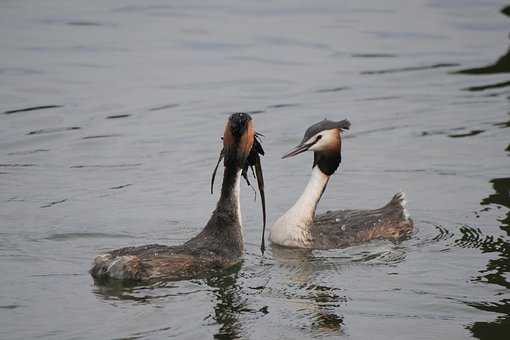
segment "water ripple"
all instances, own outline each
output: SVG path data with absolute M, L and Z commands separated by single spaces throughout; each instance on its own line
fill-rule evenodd
M 105 118 L 107 119 L 113 119 L 126 118 L 132 116 L 129 114 L 119 114 L 115 115 L 110 115 Z
M 381 70 L 363 71 L 359 74 L 366 75 L 385 74 L 394 73 L 407 72 L 427 70 L 432 69 L 452 67 L 459 66 L 459 64 L 455 63 L 437 63 L 439 64 L 435 64 L 422 66 L 409 67 L 399 68 Z
M 16 113 L 33 111 L 38 110 L 50 109 L 55 108 L 60 108 L 64 106 L 60 105 L 44 105 L 42 106 L 37 106 L 24 108 L 5 111 L 4 110 L 4 114 L 8 114 L 7 115 Z
M 41 206 L 41 208 L 48 208 L 53 206 L 56 205 L 63 203 L 67 201 L 67 199 L 61 199 L 63 200 L 53 201 Z
M 33 130 L 27 133 L 27 135 L 35 135 L 53 133 L 62 132 L 66 131 L 79 130 L 82 128 L 77 126 L 72 126 L 70 127 L 50 128 L 41 129 L 37 130 Z
M 67 233 L 54 233 L 44 238 L 45 240 L 58 241 L 66 241 L 79 239 L 112 238 L 137 238 L 131 235 L 123 233 L 114 233 L 92 232 L 69 232 Z

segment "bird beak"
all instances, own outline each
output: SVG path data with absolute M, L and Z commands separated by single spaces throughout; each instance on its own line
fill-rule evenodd
M 307 143 L 309 144 L 302 143 L 292 149 L 284 155 L 282 156 L 282 160 L 283 159 L 295 156 L 308 150 L 314 143 Z

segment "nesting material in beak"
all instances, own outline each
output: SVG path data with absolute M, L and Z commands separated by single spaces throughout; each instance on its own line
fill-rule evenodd
M 220 152 L 220 154 L 216 165 L 212 174 L 211 183 L 211 188 L 210 186 L 211 192 L 211 194 L 213 194 L 213 190 L 214 182 L 218 167 L 220 163 L 224 156 L 224 153 L 223 148 Z
M 264 182 L 262 168 L 260 159 L 260 155 L 264 155 L 265 153 L 260 142 L 260 138 L 262 135 L 258 133 L 255 133 L 254 138 L 253 145 L 251 149 L 242 172 L 242 175 L 245 179 L 248 185 L 250 185 L 248 178 L 248 168 L 251 168 L 253 174 L 254 173 L 257 180 L 258 188 L 260 193 L 263 216 L 263 226 L 261 242 L 261 251 L 263 255 L 265 251 L 265 237 L 266 215 L 265 195 L 264 186 Z
M 211 195 L 213 192 L 214 180 L 221 160 L 224 159 L 224 167 L 234 166 L 239 167 L 242 171 L 242 175 L 245 179 L 248 185 L 251 186 L 248 177 L 248 168 L 250 168 L 255 175 L 257 182 L 261 198 L 263 217 L 263 226 L 261 248 L 263 254 L 265 250 L 265 236 L 266 214 L 264 182 L 262 168 L 260 159 L 260 155 L 264 155 L 264 151 L 260 142 L 261 135 L 254 130 L 251 116 L 245 113 L 233 113 L 226 124 L 223 139 L 223 148 L 220 153 L 218 161 L 214 169 L 211 180 Z

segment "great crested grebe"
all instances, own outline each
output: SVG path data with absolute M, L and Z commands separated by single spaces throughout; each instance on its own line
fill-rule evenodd
M 184 244 L 176 246 L 169 246 L 154 244 L 136 247 L 128 247 L 114 250 L 96 257 L 90 272 L 93 277 L 101 281 L 112 279 L 132 281 L 177 280 L 205 277 L 214 270 L 226 268 L 238 263 L 244 249 L 239 195 L 240 191 L 240 179 L 242 175 L 247 181 L 247 170 L 254 167 L 261 197 L 265 228 L 265 203 L 263 178 L 259 155 L 264 153 L 253 126 L 252 118 L 247 113 L 234 113 L 229 118 L 224 129 L 223 146 L 218 162 L 213 173 L 212 183 L 220 160 L 224 159 L 224 174 L 220 197 L 211 217 L 202 231 Z
M 272 225 L 270 232 L 270 239 L 273 243 L 283 246 L 316 249 L 328 249 L 345 247 L 378 238 L 399 240 L 409 235 L 413 228 L 413 222 L 409 217 L 405 208 L 406 201 L 404 193 L 398 193 L 382 208 L 370 210 L 347 210 L 329 211 L 320 215 L 315 215 L 317 205 L 326 187 L 330 177 L 337 169 L 341 161 L 341 131 L 350 128 L 350 122 L 346 120 L 336 122 L 324 119 L 308 128 L 301 143 L 286 154 L 282 158 L 292 157 L 306 151 L 314 151 L 314 160 L 311 178 L 302 195 L 294 205 Z

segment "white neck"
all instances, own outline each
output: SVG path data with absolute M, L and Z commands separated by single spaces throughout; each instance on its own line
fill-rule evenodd
M 240 188 L 241 176 L 242 170 L 239 170 L 236 175 L 236 179 L 234 189 L 234 197 L 237 207 L 237 212 L 239 224 L 241 227 L 241 234 L 242 232 L 242 218 L 240 204 Z
M 294 205 L 272 225 L 270 232 L 270 238 L 272 242 L 280 245 L 292 247 L 308 247 L 311 241 L 310 230 L 314 218 L 317 205 L 330 177 L 326 175 L 316 165 L 312 171 L 311 177 L 303 193 Z

